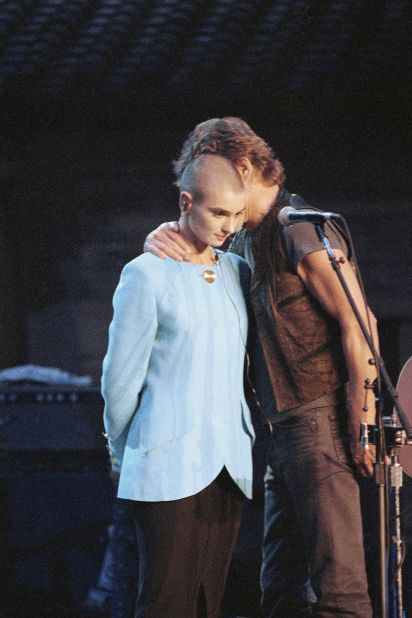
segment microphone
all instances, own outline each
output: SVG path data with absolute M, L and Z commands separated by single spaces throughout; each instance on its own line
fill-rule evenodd
M 297 222 L 307 221 L 316 224 L 320 224 L 330 220 L 337 220 L 341 218 L 340 214 L 329 212 L 325 212 L 299 209 L 295 210 L 290 206 L 286 206 L 281 209 L 278 214 L 278 220 L 281 225 L 287 226 Z

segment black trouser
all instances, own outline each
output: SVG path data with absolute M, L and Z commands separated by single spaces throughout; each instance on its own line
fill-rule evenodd
M 358 483 L 349 462 L 345 425 L 345 407 L 337 405 L 307 410 L 274 425 L 265 480 L 265 525 L 261 581 L 263 594 L 262 605 L 264 616 L 268 618 L 294 618 L 307 615 L 308 575 L 317 600 L 312 609 L 312 615 L 321 618 L 342 617 L 371 618 L 372 612 L 367 589 Z
M 220 605 L 224 592 L 226 579 L 238 532 L 243 506 L 243 498 L 240 491 L 224 469 L 210 485 L 197 494 L 183 499 L 161 502 L 135 502 L 133 508 L 138 540 L 140 563 L 138 595 L 135 618 L 218 618 L 220 614 Z

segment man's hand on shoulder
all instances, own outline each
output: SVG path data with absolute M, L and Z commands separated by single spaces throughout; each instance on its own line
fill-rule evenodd
M 150 252 L 162 259 L 169 257 L 177 261 L 190 261 L 192 256 L 190 248 L 181 235 L 179 231 L 179 226 L 177 222 L 168 222 L 162 224 L 148 235 L 145 240 L 144 247 L 144 252 Z

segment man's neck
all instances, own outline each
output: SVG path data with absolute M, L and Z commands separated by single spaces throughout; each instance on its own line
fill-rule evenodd
M 259 225 L 270 210 L 279 192 L 279 186 L 275 185 L 267 186 L 262 183 L 259 183 L 254 186 L 250 193 L 247 216 L 248 216 L 247 229 L 250 231 L 254 230 Z

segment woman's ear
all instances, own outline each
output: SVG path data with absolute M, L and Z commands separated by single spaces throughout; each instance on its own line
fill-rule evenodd
M 185 191 L 183 191 L 180 195 L 179 204 L 181 212 L 184 213 L 188 212 L 191 208 L 192 200 L 191 194 Z

